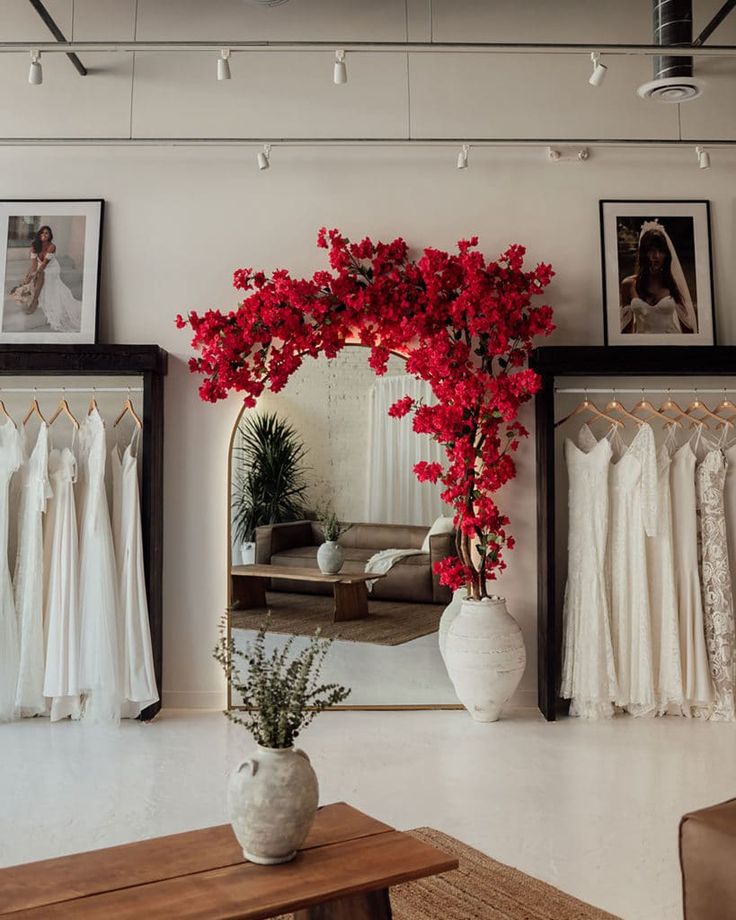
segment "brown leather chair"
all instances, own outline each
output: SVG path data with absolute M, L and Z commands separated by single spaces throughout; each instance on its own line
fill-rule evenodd
M 434 563 L 450 555 L 456 555 L 454 532 L 434 535 L 429 539 L 430 551 L 403 558 L 382 578 L 376 582 L 372 594 L 375 599 L 420 603 L 448 604 L 451 599 L 451 591 L 439 583 L 439 577 L 432 572 Z M 317 569 L 317 549 L 324 540 L 319 524 L 309 521 L 300 521 L 292 523 L 269 525 L 256 528 L 256 563 Z M 363 573 L 369 558 L 381 549 L 420 549 L 429 528 L 409 525 L 373 524 L 359 523 L 354 525 L 338 539 L 346 554 L 342 571 L 348 573 Z M 271 589 L 304 594 L 330 594 L 333 586 L 317 583 L 299 582 L 280 579 L 274 581 Z
M 680 860 L 682 873 L 684 916 L 685 920 L 736 920 L 736 797 L 716 805 L 687 814 L 681 819 L 679 831 Z

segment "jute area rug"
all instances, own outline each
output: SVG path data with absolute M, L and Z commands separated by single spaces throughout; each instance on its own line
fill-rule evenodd
M 460 864 L 457 870 L 391 888 L 391 900 L 394 920 L 622 920 L 613 915 L 583 902 L 542 881 L 494 860 L 440 831 L 424 827 L 408 832 L 419 839 L 457 857 Z M 283 916 L 277 920 L 290 920 Z
M 345 641 L 395 646 L 437 631 L 444 606 L 440 605 L 372 600 L 368 602 L 369 616 L 362 619 L 332 623 L 334 599 L 328 596 L 267 592 L 268 608 L 256 608 L 245 611 L 232 611 L 231 627 L 257 631 L 269 610 L 271 615 L 269 630 L 274 633 L 305 636 L 313 635 L 317 627 L 321 627 L 321 635 L 326 638 L 338 638 Z

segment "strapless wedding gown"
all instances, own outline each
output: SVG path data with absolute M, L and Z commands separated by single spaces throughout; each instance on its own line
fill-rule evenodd
M 60 265 L 56 256 L 51 255 L 48 259 L 44 274 L 44 283 L 39 298 L 38 305 L 45 315 L 48 323 L 55 332 L 79 332 L 81 328 L 81 301 L 76 300 L 71 291 L 61 279 Z
M 682 329 L 677 316 L 677 305 L 675 299 L 668 294 L 653 305 L 638 297 L 633 298 L 630 304 L 634 319 L 634 333 L 654 334 L 671 333 L 681 333 Z

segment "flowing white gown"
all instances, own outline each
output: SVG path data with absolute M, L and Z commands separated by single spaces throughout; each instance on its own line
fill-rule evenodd
M 80 534 L 79 594 L 81 633 L 80 646 L 80 687 L 85 697 L 83 718 L 98 722 L 114 722 L 119 721 L 122 701 L 121 692 L 117 576 L 112 534 L 105 485 L 106 448 L 104 423 L 96 408 L 87 415 L 80 428 L 80 462 L 83 471 Z
M 685 715 L 691 715 L 691 707 L 697 709 L 708 706 L 714 697 L 706 649 L 702 597 L 698 559 L 698 533 L 695 476 L 696 459 L 691 438 L 673 452 L 670 473 L 673 525 L 673 535 L 683 689 L 686 706 L 682 709 Z M 699 430 L 693 437 L 699 438 Z
M 675 300 L 672 296 L 668 295 L 659 300 L 656 304 L 651 305 L 639 297 L 634 297 L 631 302 L 631 309 L 634 319 L 634 332 L 648 334 L 675 333 L 681 333 L 682 329 L 677 316 L 677 305 Z
M 113 481 L 112 521 L 119 589 L 121 670 L 123 706 L 122 716 L 135 719 L 141 711 L 159 699 L 154 669 L 144 573 L 136 449 L 137 431 L 121 456 L 116 445 L 111 451 L 111 462 Z
M 45 618 L 46 658 L 43 693 L 51 701 L 50 718 L 55 721 L 68 717 L 79 719 L 81 712 L 79 677 L 80 624 L 79 616 L 78 567 L 78 535 L 74 491 L 77 468 L 75 457 L 68 448 L 50 451 L 48 462 L 49 477 L 52 487 L 52 497 L 47 507 L 44 546 L 45 568 Z
M 608 532 L 609 498 L 608 485 L 611 447 L 607 436 L 598 441 L 585 423 L 579 433 L 577 446 L 570 438 L 565 440 L 565 454 L 569 478 L 569 495 L 568 576 L 565 590 L 564 613 L 563 672 L 560 695 L 571 700 L 570 714 L 590 718 L 607 718 L 613 714 L 613 700 L 618 696 L 609 618 L 608 590 L 605 578 L 605 563 Z
M 678 714 L 684 702 L 680 652 L 679 625 L 675 576 L 670 471 L 674 432 L 672 427 L 657 453 L 657 488 L 658 522 L 657 535 L 647 539 L 647 569 L 651 615 L 653 664 L 657 714 L 665 714 L 671 706 Z
M 705 636 L 711 675 L 714 688 L 714 703 L 707 716 L 714 721 L 734 721 L 736 717 L 734 694 L 734 645 L 736 637 L 731 577 L 729 567 L 724 500 L 724 488 L 726 473 L 725 458 L 718 447 L 708 451 L 696 470 L 696 488 L 698 509 Z
M 79 332 L 81 328 L 81 301 L 76 300 L 71 291 L 61 279 L 61 271 L 57 257 L 52 253 L 48 253 L 46 259 L 46 266 L 44 270 L 44 282 L 38 301 L 38 305 L 45 315 L 48 323 L 55 332 Z
M 12 475 L 21 465 L 22 455 L 20 434 L 11 419 L 6 418 L 0 426 L 0 722 L 9 721 L 17 717 L 16 693 L 19 669 L 19 639 L 8 557 L 9 503 L 9 486 Z
M 43 579 L 39 576 L 44 570 L 43 519 L 48 498 L 52 495 L 48 475 L 48 429 L 46 423 L 42 421 L 37 435 L 35 445 L 28 455 L 24 437 L 22 441 L 24 461 L 21 471 L 21 492 L 18 513 L 18 538 L 14 577 L 15 604 L 19 630 L 20 656 L 16 703 L 22 716 L 33 716 L 46 713 L 46 702 L 43 691 L 45 660 Z
M 655 714 L 655 699 L 651 623 L 646 557 L 646 537 L 657 534 L 657 467 L 654 434 L 649 424 L 641 424 L 627 448 L 616 431 L 613 440 L 620 456 L 612 461 L 611 476 L 609 550 L 612 636 L 618 688 L 617 705 L 638 716 Z

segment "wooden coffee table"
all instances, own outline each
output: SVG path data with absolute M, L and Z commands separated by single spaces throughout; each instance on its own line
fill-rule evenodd
M 298 581 L 327 583 L 333 586 L 335 604 L 333 618 L 333 622 L 364 618 L 368 616 L 368 594 L 366 582 L 386 576 L 382 574 L 368 573 L 324 575 L 317 569 L 270 565 L 251 564 L 231 566 L 231 597 L 239 610 L 267 607 L 266 592 L 269 579 L 286 579 Z
M 292 862 L 279 866 L 260 866 L 246 862 L 229 824 L 23 865 L 0 870 L 0 917 L 16 920 L 173 920 L 262 920 L 293 911 L 298 920 L 390 920 L 389 886 L 458 868 L 457 860 L 342 803 L 320 808 L 305 845 Z

